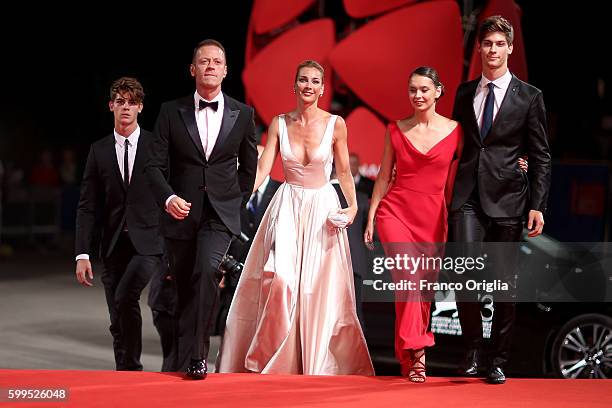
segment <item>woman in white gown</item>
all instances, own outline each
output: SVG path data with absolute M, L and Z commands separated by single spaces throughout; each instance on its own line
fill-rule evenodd
M 277 191 L 265 213 L 248 255 L 229 313 L 217 367 L 219 372 L 247 372 L 289 374 L 331 375 L 346 374 L 374 375 L 373 367 L 355 309 L 354 287 L 347 233 L 342 227 L 351 223 L 357 211 L 354 184 L 350 171 L 346 127 L 343 119 L 318 108 L 317 101 L 323 91 L 323 69 L 316 61 L 305 61 L 298 66 L 294 88 L 298 104 L 294 111 L 274 118 L 269 128 L 267 142 L 258 166 L 255 190 L 270 172 L 276 155 L 280 151 L 286 181 Z M 335 190 L 328 181 L 334 157 L 339 183 L 350 207 L 342 210 Z

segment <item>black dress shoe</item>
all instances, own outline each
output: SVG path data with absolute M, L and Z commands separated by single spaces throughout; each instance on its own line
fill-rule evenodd
M 192 360 L 190 365 L 187 369 L 186 374 L 187 377 L 198 380 L 206 378 L 207 372 L 207 364 L 205 360 Z
M 464 359 L 463 363 L 458 370 L 458 374 L 462 376 L 476 376 L 478 373 L 478 354 L 476 350 L 469 350 Z
M 504 384 L 506 380 L 506 377 L 501 367 L 495 366 L 493 366 L 488 373 L 487 378 L 487 382 L 491 384 Z

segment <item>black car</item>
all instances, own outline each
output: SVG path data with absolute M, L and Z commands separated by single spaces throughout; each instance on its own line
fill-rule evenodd
M 561 243 L 545 236 L 525 240 L 521 244 L 521 270 L 529 271 L 532 275 L 525 278 L 532 282 L 521 286 L 534 293 L 524 295 L 518 304 L 512 351 L 507 368 L 509 375 L 533 377 L 586 378 L 612 378 L 612 304 L 610 300 L 612 276 L 606 243 L 600 246 Z M 427 350 L 427 366 L 430 373 L 436 375 L 453 375 L 465 352 L 461 336 L 461 329 L 454 300 L 451 294 L 442 293 L 435 297 L 442 299 L 432 304 L 431 329 L 435 334 L 436 345 Z M 397 375 L 400 368 L 393 355 L 395 305 L 391 302 L 363 302 L 365 320 L 364 329 L 378 375 Z M 493 309 L 490 299 L 484 296 L 482 312 L 484 336 L 488 338 Z

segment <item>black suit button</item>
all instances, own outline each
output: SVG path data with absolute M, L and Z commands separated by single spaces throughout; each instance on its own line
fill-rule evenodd
M 203 191 L 207 191 L 207 187 L 204 185 L 202 185 L 198 187 L 199 189 L 199 190 Z
M 205 164 L 204 166 L 205 168 L 209 168 L 209 164 Z

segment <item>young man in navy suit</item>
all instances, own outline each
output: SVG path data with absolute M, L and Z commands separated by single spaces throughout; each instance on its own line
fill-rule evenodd
M 509 243 L 492 245 L 490 278 L 500 279 L 512 286 L 517 269 L 518 243 L 521 237 L 525 215 L 530 238 L 542 233 L 550 181 L 551 161 L 547 137 L 545 108 L 541 91 L 515 77 L 508 69 L 508 57 L 512 54 L 514 31 L 512 25 L 502 16 L 493 16 L 484 20 L 479 30 L 477 47 L 482 63 L 482 74 L 480 78 L 461 84 L 457 91 L 452 118 L 461 123 L 464 133 L 464 147 L 455 182 L 449 222 L 449 241 L 462 242 L 482 242 Z M 503 368 L 509 357 L 515 314 L 515 303 L 507 301 L 495 302 L 491 333 L 491 346 L 487 379 L 491 384 L 503 384 L 506 378 Z M 480 304 L 472 292 L 458 299 L 458 312 L 468 351 L 460 374 L 476 376 L 482 344 L 482 324 Z M 529 173 L 522 172 L 517 163 L 521 155 L 527 155 L 529 159 Z M 465 278 L 473 279 L 467 272 Z

